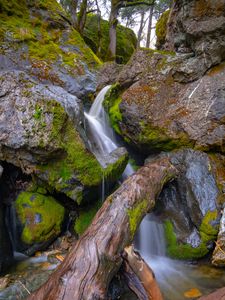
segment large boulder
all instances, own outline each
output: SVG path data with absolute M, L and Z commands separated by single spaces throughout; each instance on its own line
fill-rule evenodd
M 197 151 L 190 149 L 187 149 L 161 155 L 167 155 L 170 159 L 171 163 L 176 167 L 179 172 L 178 177 L 164 188 L 157 203 L 156 212 L 165 224 L 165 231 L 167 242 L 167 250 L 169 255 L 175 258 L 186 259 L 195 259 L 205 256 L 213 247 L 217 236 L 221 214 L 220 213 L 221 207 L 225 200 L 224 193 L 225 180 L 224 171 L 221 175 L 221 170 L 224 166 L 224 159 L 220 156 L 210 156 L 203 152 Z
M 95 71 L 101 63 L 100 61 L 85 43 L 77 31 L 74 30 L 67 20 L 68 18 L 65 12 L 56 0 L 42 1 L 41 0 L 35 1 L 31 0 L 27 1 L 14 1 L 13 3 L 3 0 L 0 4 L 0 70 L 13 69 L 21 70 L 37 79 L 41 82 L 60 86 L 78 97 L 83 97 L 95 91 L 96 87 Z
M 109 91 L 105 106 L 108 110 L 112 125 L 117 132 L 129 143 L 143 152 L 151 152 L 163 150 L 167 151 L 184 146 L 189 146 L 208 151 L 211 150 L 224 152 L 224 137 L 225 131 L 224 120 L 225 116 L 224 105 L 224 96 L 225 84 L 224 80 L 225 72 L 225 66 L 223 63 L 213 68 L 201 78 L 201 65 L 195 63 L 196 66 L 192 65 L 193 58 L 178 56 L 168 53 L 156 52 L 149 50 L 143 50 L 136 53 L 128 65 L 124 67 L 117 78 L 118 84 Z M 191 78 L 200 78 L 192 83 Z M 184 85 L 185 78 L 188 80 Z
M 178 52 L 193 52 L 195 56 L 204 57 L 203 63 L 208 70 L 212 66 L 218 64 L 225 59 L 225 37 L 224 33 L 225 27 L 225 2 L 222 0 L 174 0 L 168 25 L 168 30 L 166 39 L 167 41 L 166 49 L 170 50 L 174 50 Z

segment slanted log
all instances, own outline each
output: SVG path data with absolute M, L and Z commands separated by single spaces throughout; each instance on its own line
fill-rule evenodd
M 223 287 L 212 293 L 207 296 L 202 296 L 204 297 L 199 298 L 199 300 L 225 300 L 225 287 Z
M 121 255 L 125 247 L 131 244 L 135 233 L 142 219 L 155 205 L 155 200 L 160 192 L 164 184 L 176 176 L 177 172 L 174 166 L 169 162 L 168 158 L 163 158 L 148 164 L 140 169 L 123 183 L 118 190 L 108 197 L 96 215 L 91 224 L 62 263 L 53 274 L 49 277 L 48 281 L 27 299 L 32 300 L 98 300 L 106 299 L 106 295 L 109 284 L 113 277 L 118 271 L 122 263 L 123 259 Z

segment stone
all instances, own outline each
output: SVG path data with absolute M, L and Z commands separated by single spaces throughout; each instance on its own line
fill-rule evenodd
M 195 73 L 196 67 L 202 64 L 196 58 L 172 55 L 168 53 L 155 52 L 150 50 L 141 50 L 134 55 L 128 65 L 124 67 L 117 78 L 119 85 L 117 88 L 117 98 L 109 100 L 108 107 L 109 116 L 115 130 L 119 134 L 131 145 L 142 152 L 149 153 L 159 151 L 168 151 L 185 146 L 190 146 L 200 150 L 224 152 L 224 138 L 225 131 L 224 120 L 225 114 L 224 107 L 224 95 L 225 83 L 223 79 L 225 75 L 225 64 L 223 63 L 211 69 L 202 77 L 202 71 Z M 200 78 L 192 82 L 188 82 L 192 79 Z
M 193 52 L 195 56 L 204 58 L 203 64 L 206 70 L 213 66 L 222 62 L 225 58 L 225 38 L 224 34 L 225 26 L 225 4 L 223 0 L 208 0 L 210 1 L 202 0 L 178 0 L 173 3 L 170 18 L 168 24 L 165 49 L 180 52 L 186 51 Z
M 225 210 L 224 208 L 220 222 L 220 225 L 218 237 L 216 242 L 216 246 L 213 253 L 212 258 L 212 264 L 218 267 L 224 267 L 225 265 Z
M 197 151 L 190 149 L 186 149 L 169 153 L 161 154 L 169 157 L 171 162 L 177 169 L 179 173 L 178 177 L 172 182 L 166 185 L 159 197 L 156 207 L 156 213 L 165 224 L 165 232 L 167 243 L 167 251 L 170 256 L 174 258 L 185 259 L 196 259 L 205 256 L 213 247 L 218 233 L 220 216 L 220 208 L 225 199 L 221 184 L 223 183 L 225 177 L 219 179 L 216 172 L 216 165 L 215 158 L 210 156 L 203 152 Z
M 20 250 L 30 255 L 38 249 L 41 249 L 41 244 L 46 245 L 48 241 L 52 242 L 61 232 L 64 219 L 65 215 L 65 211 L 64 207 L 57 202 L 53 197 L 37 193 L 25 192 L 21 192 L 17 198 L 15 202 L 16 213 L 17 215 L 18 233 L 19 238 L 23 245 Z M 25 252 L 26 250 L 32 246 L 34 250 Z M 37 244 L 37 248 L 33 246 Z

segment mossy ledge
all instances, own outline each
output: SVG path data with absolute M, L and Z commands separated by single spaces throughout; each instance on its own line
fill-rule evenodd
M 111 86 L 111 87 L 108 91 L 105 96 L 104 103 L 103 102 L 104 107 L 108 113 L 111 125 L 117 134 L 122 135 L 122 133 L 120 129 L 120 125 L 119 125 L 122 120 L 122 115 L 120 111 L 120 107 L 119 107 L 122 100 L 122 99 L 120 96 L 122 92 L 120 85 L 117 83 Z
M 97 186 L 101 184 L 103 170 L 94 156 L 85 147 L 78 133 L 75 128 L 73 123 L 69 118 L 60 103 L 54 100 L 45 102 L 47 103 L 42 108 L 42 113 L 48 112 L 52 114 L 53 118 L 52 123 L 51 137 L 53 141 L 58 143 L 64 154 L 59 158 L 49 161 L 48 163 L 37 166 L 36 172 L 38 177 L 45 178 L 51 188 L 59 192 L 64 192 L 69 197 L 75 200 L 80 204 L 82 200 L 82 189 L 76 188 L 76 184 L 88 187 Z
M 186 260 L 197 259 L 204 257 L 209 251 L 208 247 L 207 247 L 209 243 L 215 240 L 219 230 L 218 225 L 212 227 L 212 222 L 216 220 L 218 216 L 218 211 L 208 211 L 203 219 L 199 229 L 200 236 L 201 238 L 201 242 L 199 246 L 195 248 L 188 244 L 183 244 L 178 242 L 177 239 L 172 222 L 168 220 L 165 221 L 164 225 L 167 244 L 167 253 L 170 257 L 178 259 L 182 259 Z

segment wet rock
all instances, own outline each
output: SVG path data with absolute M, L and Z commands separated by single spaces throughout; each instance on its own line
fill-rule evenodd
M 17 221 L 18 227 L 20 232 L 18 234 L 23 245 L 19 251 L 23 250 L 24 253 L 31 255 L 38 249 L 40 249 L 50 241 L 50 243 L 54 239 L 61 233 L 62 225 L 64 218 L 65 214 L 65 210 L 53 197 L 37 193 L 25 192 L 21 192 L 17 198 L 15 204 L 17 217 Z
M 111 122 L 115 130 L 119 134 L 130 144 L 134 147 L 146 153 L 163 150 L 167 151 L 184 146 L 190 146 L 200 150 L 224 152 L 224 138 L 225 131 L 224 120 L 225 114 L 224 107 L 224 97 L 225 83 L 223 79 L 225 75 L 225 66 L 223 63 L 213 68 L 202 77 L 201 64 L 201 62 L 194 57 L 175 56 L 168 53 L 162 53 L 144 50 L 137 53 L 133 58 L 128 65 L 123 68 L 117 79 L 119 83 L 119 91 L 116 98 L 109 99 L 108 109 Z M 195 79 L 201 77 L 196 81 L 184 84 L 183 80 L 189 78 Z
M 119 73 L 122 69 L 122 65 L 120 65 L 114 62 L 106 62 L 108 63 L 104 63 L 102 67 L 100 69 L 98 75 L 97 82 L 98 86 L 98 90 L 100 90 L 105 86 L 112 84 L 116 82 L 116 79 Z
M 210 1 L 200 0 L 181 0 L 174 2 L 168 25 L 168 30 L 166 39 L 167 43 L 166 48 L 170 50 L 174 50 L 179 52 L 183 52 L 183 49 L 189 49 L 189 52 L 193 52 L 195 56 L 204 57 L 203 63 L 206 70 L 212 66 L 218 64 L 225 59 L 225 52 L 224 48 L 225 44 L 225 38 L 224 34 L 225 26 L 225 3 L 221 0 Z
M 170 256 L 183 259 L 193 259 L 205 256 L 212 248 L 218 232 L 220 216 L 220 209 L 222 201 L 224 201 L 224 195 L 221 189 L 222 180 L 218 181 L 218 177 L 215 171 L 216 164 L 215 159 L 202 152 L 189 149 L 183 150 L 168 154 L 164 154 L 169 156 L 172 164 L 178 169 L 179 173 L 178 177 L 164 188 L 159 198 L 158 206 L 156 212 L 165 222 L 165 230 L 168 247 L 167 249 Z
M 215 266 L 224 267 L 225 265 L 225 210 L 223 210 L 223 212 L 222 217 L 220 221 L 220 225 L 218 237 L 216 242 L 216 246 L 214 250 L 212 258 L 212 262 Z

